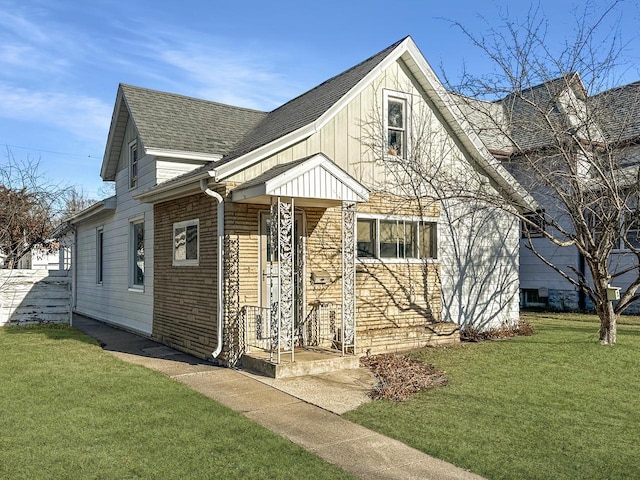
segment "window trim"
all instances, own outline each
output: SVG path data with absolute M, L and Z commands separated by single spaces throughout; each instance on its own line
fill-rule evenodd
M 393 156 L 404 159 L 408 158 L 411 147 L 410 143 L 411 121 L 411 95 L 405 92 L 384 89 L 383 92 L 383 149 L 384 155 Z M 392 153 L 388 144 L 389 126 L 388 117 L 389 101 L 392 100 L 401 100 L 404 106 L 404 140 L 403 151 L 398 154 Z
M 129 290 L 140 292 L 144 291 L 145 283 L 145 271 L 141 272 L 143 276 L 142 283 L 136 283 L 135 267 L 137 266 L 137 255 L 135 245 L 136 241 L 135 234 L 135 227 L 138 225 L 142 225 L 143 239 L 143 258 L 142 256 L 143 265 L 146 266 L 146 261 L 144 247 L 146 242 L 145 233 L 145 222 L 144 217 L 138 217 L 129 219 L 129 255 L 128 259 L 129 269 Z
M 407 263 L 439 263 L 438 247 L 440 243 L 440 238 L 439 217 L 429 217 L 394 215 L 371 214 L 362 214 L 358 213 L 356 216 L 356 245 L 357 243 L 357 223 L 359 220 L 374 221 L 373 234 L 373 247 L 374 253 L 373 257 L 357 256 L 357 244 L 356 247 L 356 257 L 358 262 L 365 263 L 384 263 L 388 264 Z M 418 228 L 421 223 L 435 224 L 435 256 L 431 257 L 423 258 L 419 256 L 421 240 L 420 235 L 419 228 L 416 229 L 417 238 L 416 253 L 416 257 L 380 257 L 380 221 L 400 221 L 417 224 Z
M 188 220 L 174 223 L 172 230 L 172 266 L 199 266 L 200 250 L 200 235 L 199 218 Z M 185 228 L 185 232 L 189 226 L 197 226 L 196 247 L 196 259 L 188 259 L 180 260 L 176 259 L 176 250 L 175 233 L 177 228 Z
M 103 285 L 104 275 L 104 226 L 100 226 L 96 228 L 96 285 Z
M 137 188 L 138 184 L 139 176 L 139 166 L 138 143 L 137 138 L 128 143 L 129 177 L 129 190 Z M 134 167 L 135 169 L 135 176 L 134 173 Z

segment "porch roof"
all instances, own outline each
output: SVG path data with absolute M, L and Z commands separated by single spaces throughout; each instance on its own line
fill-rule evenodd
M 369 191 L 361 184 L 322 153 L 317 154 L 284 164 L 278 165 L 233 189 L 231 193 L 231 201 L 242 203 L 267 204 L 271 203 L 271 197 L 281 196 L 295 198 L 296 205 L 303 206 L 331 206 L 339 204 L 344 201 L 353 202 L 367 202 L 369 198 Z

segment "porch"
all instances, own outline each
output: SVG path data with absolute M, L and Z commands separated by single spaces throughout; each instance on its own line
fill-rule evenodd
M 319 154 L 276 167 L 232 190 L 231 199 L 233 203 L 269 206 L 269 210 L 260 210 L 258 214 L 259 234 L 257 303 L 239 307 L 241 329 L 240 363 L 245 368 L 276 378 L 327 372 L 332 370 L 357 367 L 355 324 L 355 267 L 356 253 L 355 230 L 356 202 L 368 201 L 368 191 L 323 155 Z M 337 235 L 332 235 L 336 255 L 324 263 L 316 261 L 314 271 L 307 271 L 308 253 L 307 209 L 331 209 L 337 216 L 331 223 Z M 323 266 L 334 270 L 333 276 L 323 270 Z M 313 298 L 307 298 L 310 290 L 314 291 Z
M 272 315 L 278 310 L 264 307 L 250 306 L 243 307 L 242 313 L 244 352 L 240 360 L 241 366 L 256 373 L 273 378 L 282 378 L 325 373 L 338 370 L 359 368 L 359 359 L 348 339 L 344 337 L 339 306 L 332 303 L 315 302 L 309 305 L 309 310 L 304 318 L 294 322 L 295 326 L 292 339 L 287 345 L 293 345 L 293 348 L 279 349 L 277 321 Z

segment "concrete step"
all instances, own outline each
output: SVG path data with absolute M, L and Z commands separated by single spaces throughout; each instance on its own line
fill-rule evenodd
M 241 368 L 271 378 L 286 378 L 319 374 L 341 370 L 359 368 L 359 357 L 355 355 L 343 355 L 339 352 L 327 350 L 316 350 L 296 349 L 293 362 L 291 362 L 291 353 L 281 354 L 281 363 L 276 363 L 269 360 L 269 353 L 264 351 L 252 351 L 243 355 L 240 360 Z

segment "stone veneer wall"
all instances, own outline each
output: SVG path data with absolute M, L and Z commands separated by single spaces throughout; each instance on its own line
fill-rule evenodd
M 217 337 L 216 312 L 216 282 L 217 262 L 216 211 L 217 201 L 201 193 L 196 195 L 154 205 L 155 226 L 154 233 L 154 300 L 152 337 L 162 343 L 203 358 L 209 357 L 216 346 Z M 173 266 L 173 223 L 193 219 L 199 219 L 199 266 Z
M 155 285 L 153 337 L 164 343 L 202 357 L 208 357 L 216 344 L 216 276 L 217 272 L 215 202 L 202 194 L 156 205 L 154 214 L 156 219 L 155 248 Z M 357 353 L 402 350 L 458 340 L 454 325 L 439 323 L 442 309 L 439 278 L 440 267 L 437 261 L 426 263 L 357 263 L 356 285 Z M 260 211 L 268 215 L 269 206 L 225 202 L 225 321 L 223 361 L 233 363 L 237 360 L 243 330 L 241 311 L 244 306 L 257 306 L 259 302 L 259 254 L 260 246 L 259 227 Z M 340 207 L 326 208 L 305 208 L 296 210 L 304 211 L 306 227 L 306 250 L 305 281 L 307 314 L 315 302 L 331 302 L 341 309 L 341 254 L 342 224 Z M 200 218 L 200 265 L 196 267 L 172 267 L 173 222 Z M 414 206 L 388 196 L 372 195 L 370 203 L 358 205 L 358 212 L 404 215 L 419 215 Z M 311 272 L 329 273 L 330 281 L 325 286 L 311 283 Z M 421 210 L 423 215 L 438 216 L 438 206 L 434 204 Z

